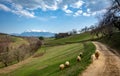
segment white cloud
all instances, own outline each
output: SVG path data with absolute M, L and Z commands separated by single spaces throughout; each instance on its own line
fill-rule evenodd
M 90 13 L 91 13 L 91 11 L 88 7 L 87 12 Z
M 85 0 L 86 2 L 86 7 L 91 9 L 92 12 L 99 11 L 103 9 L 105 9 L 111 6 L 111 1 L 113 0 L 89 0 L 91 1 Z
M 85 3 L 81 0 L 78 1 L 71 5 L 71 7 L 75 8 L 79 8 Z
M 26 32 L 48 32 L 45 30 L 40 30 L 36 29 L 32 29 L 30 30 L 26 30 Z
M 91 16 L 91 14 L 85 12 L 84 11 L 83 16 Z
M 81 10 L 79 10 L 76 12 L 75 13 L 73 16 L 75 17 L 79 16 L 84 12 Z
M 103 14 L 107 12 L 107 9 L 103 9 L 95 12 L 98 14 Z
M 47 9 L 53 10 L 57 10 L 58 8 L 57 3 L 54 3 L 56 4 L 51 6 L 45 5 Z
M 22 9 L 24 8 L 20 5 L 18 4 L 14 4 L 12 5 L 14 9 L 13 8 L 12 12 L 18 15 L 23 16 L 30 18 L 34 18 L 35 17 L 34 12 L 29 12 L 28 10 Z
M 78 16 L 82 15 L 87 16 L 93 16 L 99 13 L 99 14 L 104 12 L 103 8 L 104 9 L 105 9 L 109 7 L 110 5 L 110 0 L 0 0 L 0 9 L 4 10 L 5 11 L 11 12 L 20 16 L 24 16 L 30 18 L 34 18 L 36 17 L 36 13 L 33 11 L 37 10 L 41 10 L 45 12 L 49 10 L 50 11 L 54 11 L 59 10 L 57 9 L 64 11 L 67 16 L 71 15 L 74 16 Z M 84 10 L 80 10 L 83 6 L 84 8 Z M 76 11 L 78 12 L 75 12 Z
M 94 16 L 98 13 L 96 12 L 92 12 L 92 14 L 90 15 Z
M 107 12 L 107 10 L 105 9 L 104 9 L 97 11 L 93 12 L 89 11 L 91 12 L 86 12 L 92 16 L 103 14 Z
M 74 13 L 72 11 L 68 9 L 68 5 L 64 5 L 63 10 L 65 12 L 68 14 L 70 13 Z
M 108 10 L 104 9 L 97 11 L 93 11 L 92 13 L 91 9 L 87 8 L 86 12 L 83 13 L 83 16 L 94 16 L 99 14 L 103 14 L 107 12 L 107 11 Z
M 0 4 L 0 9 L 4 10 L 5 11 L 11 11 L 11 9 L 6 6 L 2 4 Z
M 34 12 L 30 12 L 26 10 L 25 11 L 21 5 L 19 5 L 13 4 L 14 8 L 13 6 L 14 9 L 11 9 L 6 6 L 2 4 L 0 4 L 0 9 L 4 10 L 5 11 L 11 12 L 18 15 L 22 16 L 31 17 L 29 18 L 34 18 L 35 16 L 34 17 Z
M 34 17 L 34 12 L 31 13 L 25 10 L 19 10 L 15 11 L 13 10 L 12 12 L 18 15 L 23 16 L 30 18 L 34 18 L 35 16 Z
M 13 3 L 18 4 L 19 4 L 27 9 L 31 10 L 42 9 L 43 11 L 52 10 L 57 10 L 58 8 L 58 4 L 59 4 L 63 1 L 61 0 L 12 0 Z
M 40 5 L 36 5 L 37 8 L 36 9 L 40 8 L 44 11 L 50 10 L 54 10 L 53 11 L 58 9 L 58 3 L 59 5 L 60 1 L 53 1 L 53 3 L 51 5 L 50 3 L 46 1 L 47 2 L 44 1 L 40 1 L 42 2 L 38 4 Z

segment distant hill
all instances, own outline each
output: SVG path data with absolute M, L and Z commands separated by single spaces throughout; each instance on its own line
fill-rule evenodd
M 12 33 L 12 35 L 19 36 L 23 36 L 32 37 L 30 36 L 37 37 L 41 36 L 46 37 L 52 37 L 56 34 L 55 33 L 47 32 L 34 32 L 30 31 L 32 32 L 24 32 L 20 34 L 14 33 Z
M 83 41 L 90 40 L 92 37 L 92 35 L 88 32 L 85 33 L 77 34 L 63 38 L 57 39 L 51 39 L 49 40 L 48 38 L 45 42 L 46 45 L 52 45 L 50 46 L 54 45 L 58 45 L 70 43 L 74 43 Z M 96 38 L 96 36 L 93 37 Z

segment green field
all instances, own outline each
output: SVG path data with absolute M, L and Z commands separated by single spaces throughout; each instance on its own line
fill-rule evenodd
M 55 39 L 46 39 L 45 41 L 45 45 L 52 45 L 50 46 L 54 45 L 52 46 L 56 45 L 60 45 L 64 44 L 75 43 L 84 41 L 92 39 L 92 34 L 91 36 L 90 32 L 85 32 L 87 33 L 76 34 L 65 38 Z M 96 38 L 96 36 L 93 37 Z
M 78 43 L 72 44 L 62 45 L 51 47 L 46 47 L 46 53 L 42 56 L 37 58 L 33 58 L 29 63 L 24 65 L 20 68 L 19 68 L 12 72 L 4 75 L 5 74 L 1 74 L 0 76 L 75 76 L 82 72 L 90 63 L 91 62 L 90 59 L 91 54 L 95 51 L 95 46 L 90 42 L 86 42 L 88 43 Z M 65 61 L 70 61 L 70 67 L 68 68 L 63 69 L 65 70 L 59 70 L 59 66 L 61 63 L 65 63 Z M 81 62 L 77 62 L 76 59 L 76 58 L 80 51 L 83 51 L 83 57 Z M 43 51 L 43 49 L 40 49 L 37 51 Z M 37 52 L 39 53 L 41 52 Z
M 81 34 L 73 35 L 65 38 L 57 39 L 52 38 L 48 38 L 44 40 L 45 44 L 33 55 L 31 60 L 26 64 L 25 64 L 18 68 L 13 71 L 10 72 L 5 74 L 0 74 L 0 76 L 76 76 L 82 73 L 91 62 L 91 56 L 95 51 L 95 47 L 91 41 L 88 41 L 93 37 L 89 34 L 91 33 L 83 33 Z M 59 67 L 60 64 L 64 64 L 66 60 L 70 62 L 70 67 L 63 69 L 65 70 L 60 70 Z M 15 43 L 10 45 L 13 46 L 17 47 L 17 43 L 18 45 L 22 43 L 27 43 L 26 41 L 22 40 L 19 38 L 15 38 Z M 81 62 L 77 62 L 77 60 L 76 59 L 80 52 L 83 52 L 83 56 Z M 63 44 L 65 45 L 62 45 Z

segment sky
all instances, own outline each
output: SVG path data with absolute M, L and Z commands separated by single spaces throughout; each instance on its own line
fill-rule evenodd
M 39 31 L 54 32 L 56 33 L 61 32 L 65 32 L 70 31 L 73 29 L 79 30 L 84 27 L 86 26 L 90 26 L 95 24 L 99 21 L 98 20 L 96 17 L 100 15 L 105 13 L 107 8 L 109 8 L 111 3 L 110 4 L 110 0 L 0 0 L 0 32 L 5 33 L 21 33 L 25 31 L 34 31 L 41 32 Z

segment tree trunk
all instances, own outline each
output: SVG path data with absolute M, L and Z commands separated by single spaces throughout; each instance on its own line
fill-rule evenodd
M 18 56 L 17 58 L 17 62 L 19 62 L 20 61 Z
M 4 64 L 6 68 L 8 65 L 5 61 Z

